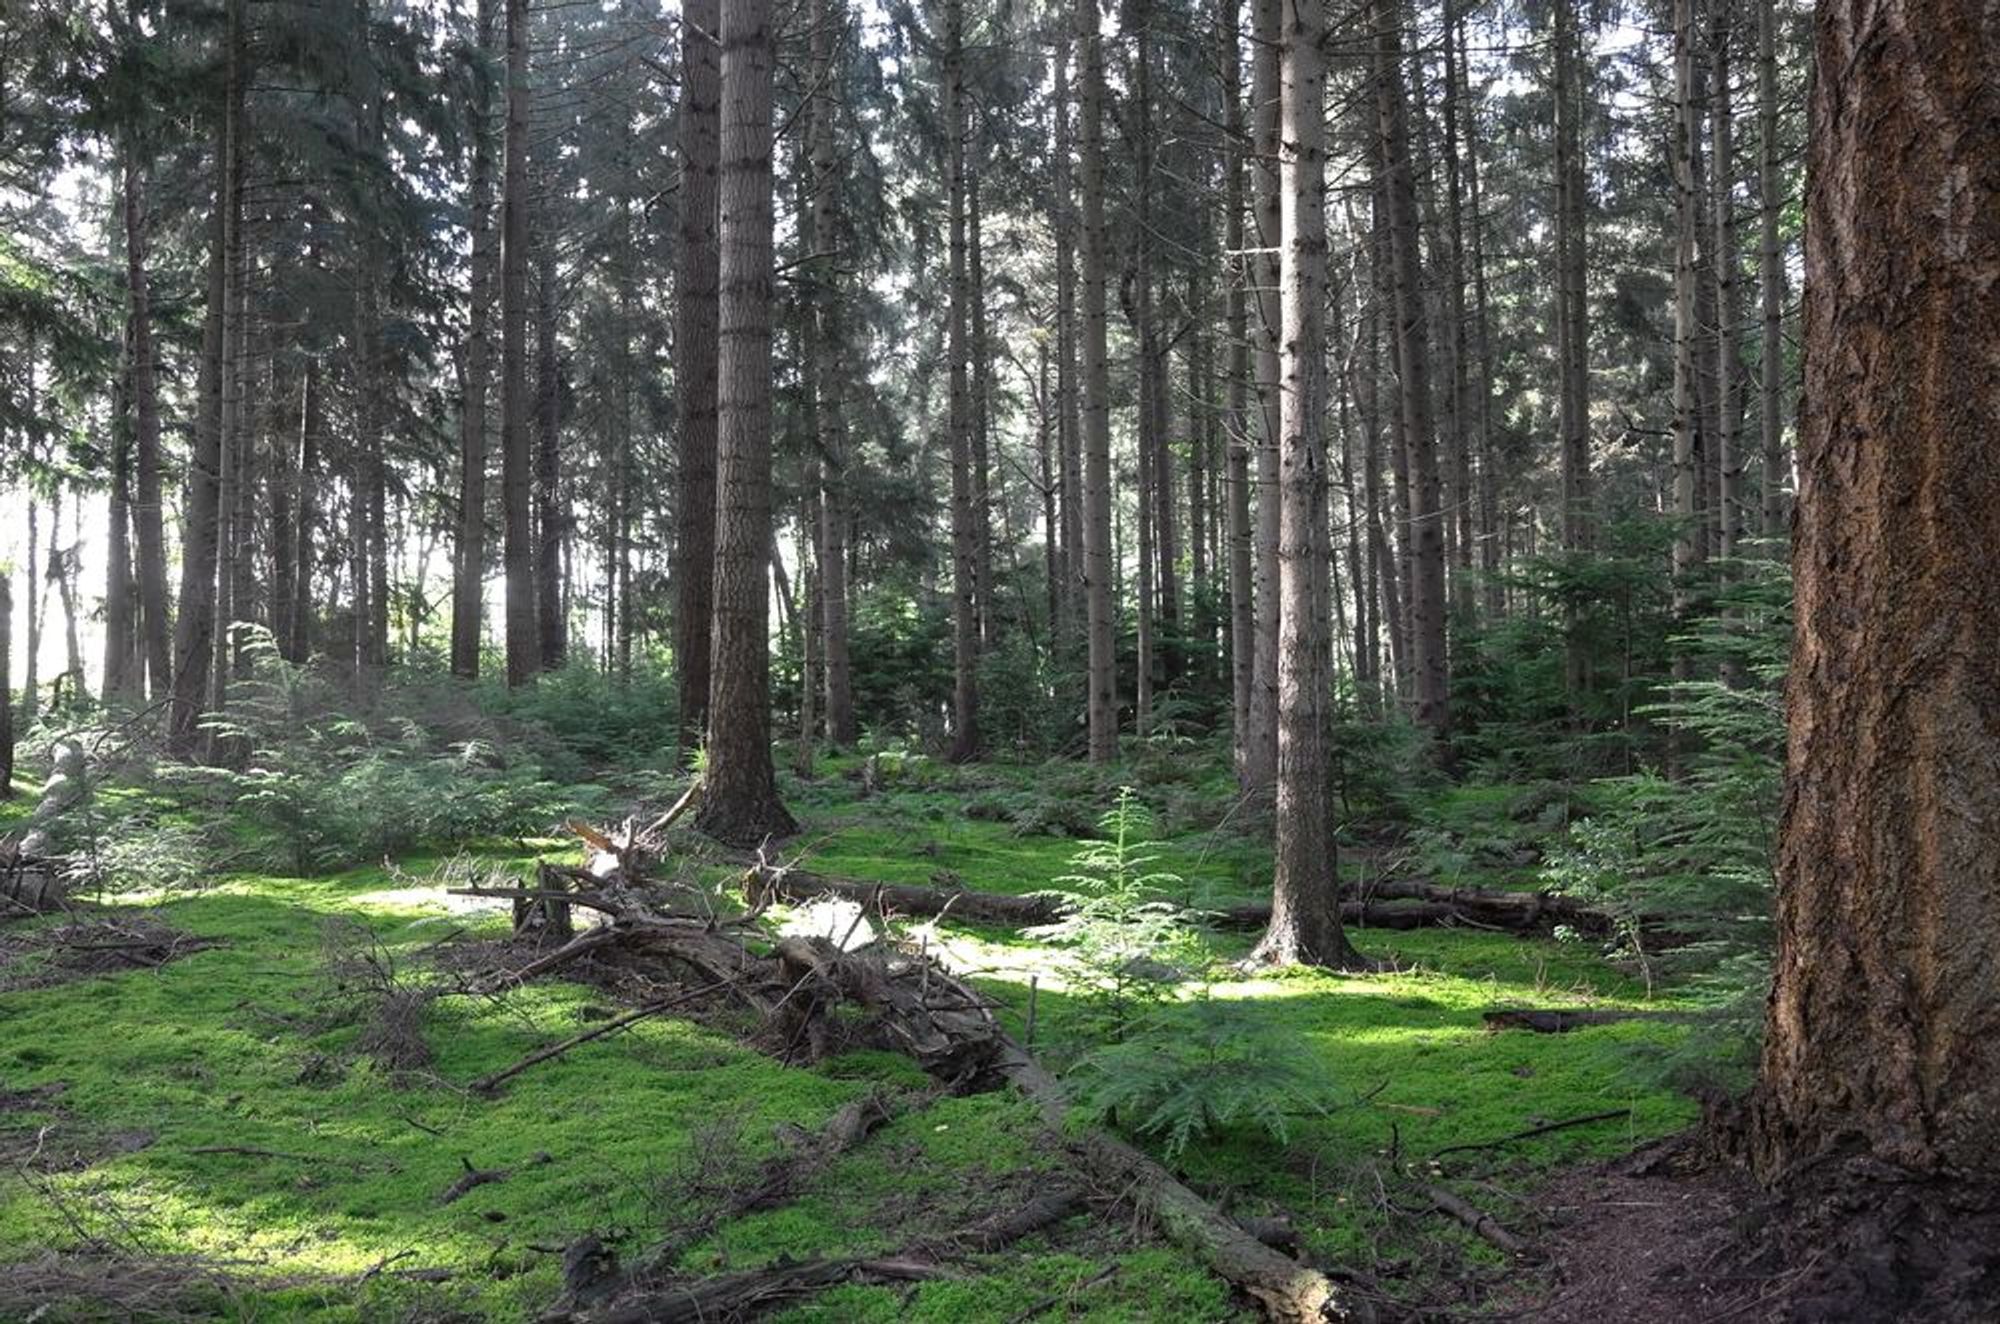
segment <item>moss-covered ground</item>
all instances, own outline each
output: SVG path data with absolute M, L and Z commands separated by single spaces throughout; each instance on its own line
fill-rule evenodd
M 425 882 L 434 860 L 321 878 L 236 877 L 148 909 L 213 945 L 168 965 L 0 995 L 0 1270 L 97 1239 L 151 1255 L 198 1255 L 230 1271 L 239 1286 L 211 1301 L 215 1315 L 247 1319 L 531 1318 L 558 1293 L 560 1248 L 594 1230 L 634 1254 L 698 1220 L 711 1169 L 775 1152 L 782 1124 L 812 1129 L 865 1090 L 920 1090 L 923 1079 L 897 1058 L 863 1053 L 808 1068 L 787 1067 L 716 1030 L 662 1016 L 530 1070 L 493 1099 L 465 1092 L 464 1083 L 605 1016 L 602 993 L 578 984 L 539 982 L 499 998 L 445 996 L 427 1014 L 431 1071 L 398 1081 L 353 1051 L 359 1027 L 340 1022 L 322 951 L 329 921 L 359 921 L 401 968 L 419 971 L 444 939 L 504 932 L 504 915 L 465 908 Z M 1439 1279 L 1479 1273 L 1495 1256 L 1458 1226 L 1425 1213 L 1414 1183 L 1447 1177 L 1504 1220 L 1529 1217 L 1516 1201 L 1556 1167 L 1609 1154 L 1686 1124 L 1694 1109 L 1642 1070 L 1681 1030 L 1641 1021 L 1557 1036 L 1486 1033 L 1480 1011 L 1519 1001 L 1640 1005 L 1644 990 L 1581 946 L 1462 931 L 1362 932 L 1357 945 L 1400 966 L 1393 975 L 1226 978 L 1211 988 L 1334 1081 L 1333 1105 L 1294 1116 L 1283 1140 L 1247 1133 L 1193 1146 L 1177 1162 L 1190 1181 L 1237 1212 L 1289 1214 L 1315 1261 L 1358 1267 L 1415 1300 L 1434 1299 Z M 904 1113 L 783 1205 L 724 1223 L 692 1241 L 681 1264 L 704 1273 L 802 1257 L 888 1252 L 1040 1190 L 1065 1160 L 1017 1099 L 995 1094 L 937 1100 Z M 829 873 L 1020 892 L 1049 886 L 1110 794 L 1106 778 L 1067 765 L 958 771 L 906 759 L 864 785 L 854 761 L 824 765 L 816 781 L 787 785 L 813 867 Z M 1001 1253 L 969 1260 L 958 1278 L 911 1287 L 846 1286 L 791 1309 L 790 1320 L 1219 1320 L 1243 1313 L 1219 1281 L 1121 1216 L 1083 1215 Z M 1146 785 L 1162 816 L 1164 861 L 1197 900 L 1252 896 L 1268 888 L 1268 853 L 1238 825 L 1224 777 L 1212 770 Z M 939 927 L 938 948 L 991 992 L 1020 1033 L 1034 977 L 1040 1044 L 1060 1059 L 1070 1045 L 1061 959 L 1017 935 Z M 1612 1120 L 1430 1162 L 1438 1149 L 1492 1140 L 1551 1120 L 1617 1110 Z M 1499 797 L 1473 797 L 1440 810 L 1461 841 L 1506 820 Z M 442 1203 L 467 1164 L 511 1174 Z M 1466 851 L 1466 881 L 1511 881 Z M 42 1319 L 91 1318 L 86 1308 L 47 1301 Z

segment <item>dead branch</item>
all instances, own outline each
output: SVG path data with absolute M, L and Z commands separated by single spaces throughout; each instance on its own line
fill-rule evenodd
M 1538 1125 L 1487 1141 L 1463 1143 L 1445 1147 L 1431 1154 L 1432 1159 L 1440 1158 L 1448 1154 L 1479 1151 L 1503 1146 L 1515 1142 L 1575 1127 L 1631 1116 L 1630 1107 L 1600 1112 Z
M 577 1035 L 529 1054 L 509 1067 L 480 1078 L 467 1087 L 473 1092 L 490 1093 L 500 1085 L 539 1063 L 561 1055 L 582 1044 L 613 1033 L 639 1021 L 720 991 L 727 985 L 725 980 L 672 997 L 651 1002 Z
M 1510 1255 L 1523 1256 L 1532 1252 L 1529 1244 L 1508 1231 L 1490 1216 L 1447 1189 L 1436 1185 L 1426 1185 L 1422 1189 L 1434 1208 L 1454 1218 L 1490 1244 Z

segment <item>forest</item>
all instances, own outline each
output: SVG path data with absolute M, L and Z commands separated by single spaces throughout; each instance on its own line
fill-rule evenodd
M 0 1321 L 992 1321 L 1992 1321 L 2000 1298 L 2000 9 L 1970 0 L 0 0 Z

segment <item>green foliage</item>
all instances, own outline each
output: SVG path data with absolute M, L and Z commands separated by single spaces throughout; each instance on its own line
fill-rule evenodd
M 254 633 L 244 643 L 250 674 L 232 685 L 228 710 L 210 720 L 207 729 L 217 748 L 237 755 L 214 764 L 162 770 L 167 780 L 203 790 L 244 820 L 269 857 L 265 864 L 303 874 L 323 872 L 421 847 L 447 846 L 542 830 L 567 812 L 588 812 L 604 798 L 595 788 L 560 785 L 544 778 L 535 763 L 508 765 L 502 750 L 484 738 L 444 744 L 411 717 L 371 722 L 344 712 L 341 697 L 318 667 L 292 664 L 278 655 L 267 634 Z
M 1101 1048 L 1084 1056 L 1067 1076 L 1074 1094 L 1076 1121 L 1088 1125 L 1107 1123 L 1160 1142 L 1169 1161 L 1177 1160 L 1191 1144 L 1241 1127 L 1260 1132 L 1282 1145 L 1291 1139 L 1290 1118 L 1301 1112 L 1324 1112 L 1329 1105 L 1333 1081 L 1317 1057 L 1301 1051 L 1296 1036 L 1244 1014 L 1240 1004 L 1203 997 L 1176 1018 L 1172 1028 Z
M 1099 820 L 1103 838 L 1083 845 L 1070 860 L 1074 871 L 1053 880 L 1062 887 L 1061 917 L 1056 923 L 1030 930 L 1029 934 L 1067 950 L 1076 965 L 1071 981 L 1089 1031 L 1121 1042 L 1140 1027 L 1146 1012 L 1169 999 L 1189 968 L 1206 961 L 1205 948 L 1193 912 L 1160 896 L 1182 886 L 1178 875 L 1153 868 L 1161 858 L 1152 839 L 1153 817 L 1129 788 L 1122 788 L 1112 809 Z
M 1674 736 L 1679 764 L 1675 778 L 1650 769 L 1599 781 L 1593 792 L 1598 811 L 1576 824 L 1550 852 L 1542 874 L 1548 886 L 1591 901 L 1621 917 L 1620 944 L 1652 964 L 1662 958 L 1645 952 L 1639 923 L 1650 918 L 1691 939 L 1667 954 L 1675 971 L 1699 973 L 1725 995 L 1759 994 L 1767 976 L 1773 853 L 1782 777 L 1783 730 L 1782 687 L 1789 622 L 1789 578 L 1781 563 L 1741 562 L 1720 599 L 1721 611 L 1679 642 L 1706 676 L 1678 683 L 1648 714 Z
M 553 776 L 577 781 L 602 769 L 660 762 L 671 757 L 678 723 L 678 694 L 672 674 L 649 659 L 638 658 L 629 679 L 608 674 L 588 658 L 577 658 L 557 670 L 541 674 L 532 685 L 508 688 L 497 680 L 483 681 L 476 694 L 482 711 L 519 729 L 509 743 L 523 743 Z

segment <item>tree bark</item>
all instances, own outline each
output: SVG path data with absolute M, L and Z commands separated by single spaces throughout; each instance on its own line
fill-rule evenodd
M 530 103 L 527 0 L 506 0 L 507 83 L 503 159 L 500 302 L 502 327 L 502 491 L 505 580 L 505 650 L 507 685 L 515 688 L 533 680 L 539 661 L 532 512 L 533 464 L 527 354 L 528 209 L 530 204 L 527 165 Z
M 1253 565 L 1253 621 L 1255 641 L 1245 777 L 1245 792 L 1270 789 L 1276 777 L 1279 632 L 1280 628 L 1279 575 L 1280 473 L 1279 249 L 1281 242 L 1279 167 L 1281 0 L 1252 0 L 1253 205 L 1257 254 L 1251 268 L 1255 275 L 1257 313 L 1253 323 L 1254 371 L 1260 407 L 1254 469 L 1257 492 Z
M 1589 550 L 1592 539 L 1588 371 L 1586 184 L 1579 120 L 1586 103 L 1575 0 L 1557 0 L 1554 12 L 1554 78 L 1556 170 L 1556 264 L 1555 338 L 1558 352 L 1562 486 L 1562 541 L 1564 553 L 1574 558 Z M 1580 610 L 1575 594 L 1567 595 L 1564 602 L 1565 680 L 1573 710 L 1589 682 L 1589 659 L 1581 633 Z
M 1052 103 L 1054 120 L 1054 204 L 1052 221 L 1056 269 L 1056 400 L 1060 480 L 1060 536 L 1058 621 L 1051 631 L 1052 651 L 1062 657 L 1072 657 L 1083 623 L 1080 586 L 1084 563 L 1082 491 L 1081 423 L 1078 410 L 1075 239 L 1076 222 L 1072 172 L 1071 97 L 1069 73 L 1075 35 L 1058 14 Z
M 1760 529 L 1765 538 L 1776 538 L 1785 532 L 1783 429 L 1784 421 L 1782 401 L 1785 358 L 1783 340 L 1784 271 L 1779 236 L 1779 214 L 1783 204 L 1778 136 L 1778 97 L 1776 50 L 1776 0 L 1758 0 L 1758 52 L 1757 97 L 1759 124 L 1759 274 L 1762 332 L 1759 376 L 1761 461 Z
M 719 211 L 718 493 L 707 766 L 698 826 L 721 841 L 746 846 L 794 831 L 795 824 L 778 797 L 770 747 L 768 563 L 772 546 L 771 312 L 773 280 L 772 95 L 773 38 L 769 0 L 730 0 L 722 21 Z
M 837 749 L 851 746 L 859 739 L 852 688 L 847 568 L 848 478 L 849 450 L 845 408 L 847 323 L 845 318 L 843 261 L 847 251 L 847 237 L 839 199 L 840 167 L 837 130 L 839 80 L 848 18 L 846 0 L 822 0 L 813 39 L 815 62 L 828 89 L 815 109 L 812 127 L 814 250 L 826 254 L 815 287 L 818 357 L 816 399 L 820 477 L 817 528 L 827 739 Z
M 951 531 L 953 574 L 953 708 L 951 757 L 955 762 L 973 759 L 979 752 L 978 709 L 978 665 L 980 650 L 979 513 L 974 471 L 972 402 L 969 384 L 969 307 L 971 291 L 967 257 L 967 182 L 962 0 L 946 0 L 944 48 L 941 75 L 948 176 L 949 284 L 947 319 L 948 396 L 951 478 Z
M 285 657 L 292 662 L 303 662 L 310 654 L 313 611 L 312 584 L 315 556 L 313 523 L 318 493 L 318 458 L 320 423 L 316 365 L 309 361 L 305 364 L 301 406 L 296 531 L 294 565 L 296 577 Z
M 1241 0 L 1218 0 L 1219 64 L 1222 73 L 1225 126 L 1225 209 L 1224 242 L 1227 255 L 1226 333 L 1230 349 L 1225 432 L 1227 451 L 1228 589 L 1229 593 L 1233 764 L 1242 794 L 1255 789 L 1250 770 L 1253 690 L 1255 678 L 1254 552 L 1251 517 L 1251 456 L 1249 308 L 1246 285 L 1251 265 L 1245 253 L 1243 111 L 1240 40 Z
M 676 585 L 675 652 L 679 702 L 679 747 L 685 756 L 704 736 L 709 708 L 716 518 L 718 271 L 719 0 L 687 0 L 682 27 L 682 61 L 685 72 L 678 145 L 681 193 L 675 348 L 675 371 L 680 431 L 679 477 L 674 564 Z
M 543 199 L 532 239 L 536 260 L 537 308 L 536 312 L 537 384 L 534 412 L 537 436 L 535 459 L 535 575 L 538 666 L 541 671 L 559 671 L 566 657 L 567 623 L 563 588 L 568 511 L 562 497 L 562 416 L 559 311 L 555 249 L 558 238 L 549 191 L 553 188 L 553 169 L 544 171 Z
M 1777 856 L 1777 947 L 1752 1138 L 1756 1168 L 1769 1181 L 1803 1173 L 1814 1159 L 1847 1147 L 1904 1168 L 1989 1184 L 2000 1176 L 2000 1038 L 1992 1030 L 2000 989 L 2000 589 L 1991 571 L 2000 533 L 2000 394 L 1993 389 L 2000 334 L 1994 301 L 2000 268 L 2000 30 L 1990 9 L 1928 0 L 1829 0 L 1817 9 L 1805 259 L 1805 379 L 1798 449 L 1800 484 L 1793 553 L 1796 623 L 1787 702 L 1787 788 Z
M 490 84 L 485 77 L 478 77 L 467 128 L 471 141 L 469 196 L 470 259 L 467 334 L 465 343 L 459 426 L 459 494 L 454 562 L 453 605 L 450 666 L 453 674 L 469 680 L 478 676 L 483 635 L 487 465 L 487 417 L 491 369 L 491 320 L 493 269 L 493 200 Z M 477 0 L 476 47 L 482 58 L 492 50 L 495 24 L 495 0 Z
M 1399 374 L 1398 391 L 1409 475 L 1411 543 L 1410 634 L 1416 720 L 1436 741 L 1435 757 L 1448 761 L 1450 730 L 1443 537 L 1436 441 L 1432 415 L 1428 332 L 1403 77 L 1402 10 L 1399 0 L 1377 0 L 1376 57 L 1377 106 L 1386 179 L 1387 228 L 1394 276 Z
M 157 700 L 168 692 L 171 682 L 170 626 L 166 582 L 167 555 L 165 545 L 157 382 L 147 261 L 149 230 L 144 173 L 134 148 L 129 148 L 125 169 L 124 223 L 126 231 L 136 502 L 133 512 L 137 560 L 138 628 L 146 673 L 144 691 Z
M 1681 616 L 1690 609 L 1692 582 L 1701 558 L 1698 497 L 1697 404 L 1696 231 L 1694 153 L 1698 125 L 1694 94 L 1694 0 L 1674 0 L 1675 125 L 1674 152 L 1676 261 L 1674 270 L 1673 503 L 1678 529 L 1673 547 L 1674 611 Z M 1685 657 L 1675 660 L 1675 677 L 1684 681 L 1690 673 Z
M 1712 156 L 1710 167 L 1713 255 L 1711 261 L 1716 316 L 1714 433 L 1716 437 L 1718 482 L 1716 555 L 1726 560 L 1735 557 L 1743 524 L 1742 513 L 1738 383 L 1741 375 L 1736 238 L 1733 189 L 1734 175 L 1733 109 L 1729 49 L 1733 27 L 1730 0 L 1710 0 L 1714 14 L 1712 37 Z
M 11 569 L 0 573 L 0 800 L 11 799 L 15 793 L 13 785 L 16 741 L 11 670 L 13 605 Z
M 1300 963 L 1346 968 L 1364 965 L 1341 927 L 1335 843 L 1332 834 L 1328 743 L 1329 657 L 1323 611 L 1329 573 L 1326 456 L 1323 436 L 1327 257 L 1325 214 L 1325 58 L 1320 48 L 1325 22 L 1320 0 L 1284 0 L 1282 22 L 1281 135 L 1285 148 L 1281 169 L 1281 339 L 1283 368 L 1280 471 L 1279 685 L 1273 909 L 1271 923 L 1252 958 L 1279 966 Z
M 228 259 L 235 231 L 240 226 L 244 0 L 229 0 L 226 11 L 225 78 L 217 139 L 217 189 L 209 230 L 207 301 L 197 393 L 198 406 L 188 470 L 178 617 L 175 622 L 169 745 L 177 755 L 192 756 L 199 742 L 199 719 L 208 704 L 216 614 L 216 577 L 220 519 L 220 470 L 225 439 L 223 409 L 225 337 L 229 290 Z
M 1106 294 L 1105 152 L 1103 134 L 1105 79 L 1097 0 L 1075 0 L 1081 67 L 1081 101 L 1079 123 L 1082 211 L 1082 340 L 1080 354 L 1083 396 L 1084 502 L 1084 580 L 1088 625 L 1088 745 L 1090 761 L 1102 765 L 1116 760 L 1118 749 L 1118 714 L 1114 618 Z

